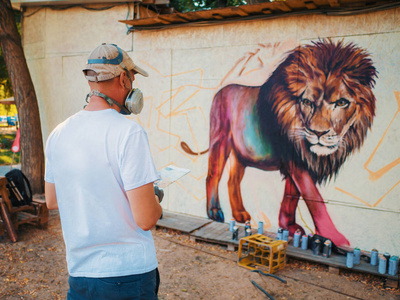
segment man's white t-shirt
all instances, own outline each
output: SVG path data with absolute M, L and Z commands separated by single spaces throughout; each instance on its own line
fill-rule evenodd
M 66 249 L 68 270 L 72 277 L 108 277 L 140 274 L 154 270 L 158 266 L 153 238 L 150 231 L 144 231 L 136 224 L 125 192 L 155 181 L 159 178 L 153 162 L 146 133 L 142 127 L 133 121 L 125 118 L 112 108 L 99 111 L 87 111 L 83 110 L 72 116 L 58 126 L 49 136 L 46 147 L 46 164 L 45 181 L 55 184 L 56 192 Z

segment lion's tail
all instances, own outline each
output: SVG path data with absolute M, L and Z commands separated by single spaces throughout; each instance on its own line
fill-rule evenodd
M 191 155 L 202 155 L 208 152 L 209 150 L 210 149 L 203 150 L 205 151 L 197 152 L 197 153 L 190 149 L 190 148 L 187 143 L 183 142 L 181 142 L 181 146 L 183 150 L 187 153 Z

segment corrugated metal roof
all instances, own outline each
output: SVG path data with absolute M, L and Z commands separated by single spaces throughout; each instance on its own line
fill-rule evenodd
M 377 0 L 373 1 L 363 0 L 286 0 L 280 1 L 267 2 L 251 5 L 243 5 L 235 7 L 229 7 L 183 13 L 161 14 L 153 17 L 129 20 L 120 20 L 120 22 L 127 24 L 131 26 L 131 31 L 146 30 L 157 30 L 174 27 L 187 26 L 201 26 L 212 25 L 223 22 L 235 22 L 260 19 L 271 18 L 293 15 L 308 14 L 347 15 L 392 8 L 400 6 L 400 1 Z

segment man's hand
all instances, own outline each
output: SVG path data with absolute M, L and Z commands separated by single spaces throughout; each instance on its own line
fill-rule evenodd
M 162 208 L 155 196 L 153 185 L 153 183 L 149 183 L 145 185 L 128 191 L 127 192 L 128 199 L 130 203 L 132 213 L 136 223 L 140 228 L 146 231 L 150 229 L 155 226 L 160 217 L 162 213 Z
M 164 195 L 164 193 L 163 189 L 162 189 L 155 185 L 154 188 L 155 195 L 158 197 L 159 201 L 159 203 L 161 203 L 163 199 Z

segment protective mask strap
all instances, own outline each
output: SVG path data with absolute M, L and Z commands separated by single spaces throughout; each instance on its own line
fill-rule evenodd
M 114 104 L 118 106 L 124 113 L 126 113 L 130 114 L 130 113 L 127 109 L 127 108 L 123 106 L 113 99 L 102 93 L 97 90 L 93 90 L 87 95 L 87 99 L 93 96 L 93 95 L 96 96 L 103 98 L 111 107 Z

